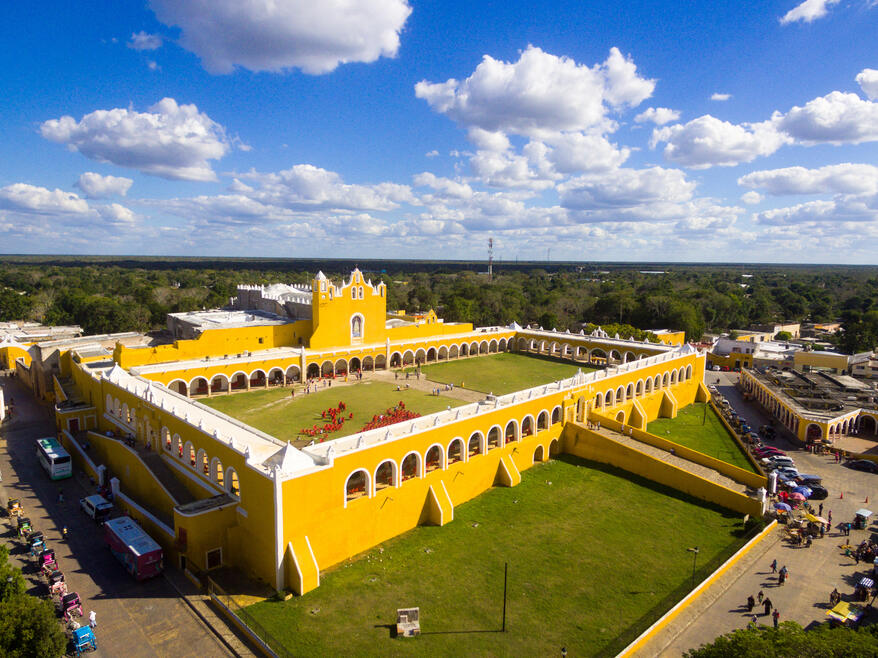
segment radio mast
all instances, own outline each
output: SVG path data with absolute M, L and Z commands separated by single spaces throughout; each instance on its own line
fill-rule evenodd
M 488 273 L 489 283 L 492 279 L 493 255 L 493 238 L 488 238 Z

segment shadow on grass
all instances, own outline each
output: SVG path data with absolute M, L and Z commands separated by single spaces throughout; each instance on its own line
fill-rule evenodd
M 611 475 L 624 478 L 662 495 L 715 511 L 729 519 L 741 519 L 740 515 L 718 505 L 703 500 L 613 466 L 565 454 L 556 456 L 558 460 L 572 465 L 585 467 Z M 594 656 L 602 658 L 609 658 L 616 655 L 691 591 L 693 582 L 687 579 L 655 604 L 652 608 Z M 699 584 L 740 549 L 748 541 L 764 528 L 765 524 L 760 520 L 749 523 L 745 526 L 742 519 L 735 529 L 730 532 L 730 544 L 707 562 L 699 566 L 695 573 L 694 581 Z

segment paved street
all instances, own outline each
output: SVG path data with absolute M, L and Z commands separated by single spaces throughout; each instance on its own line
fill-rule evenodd
M 78 478 L 53 483 L 40 467 L 34 452 L 34 438 L 56 435 L 50 407 L 38 405 L 30 394 L 13 380 L 0 376 L 0 382 L 7 400 L 15 398 L 15 416 L 0 427 L 0 470 L 2 477 L 0 503 L 5 510 L 7 498 L 19 498 L 35 528 L 46 535 L 49 547 L 54 549 L 71 591 L 77 591 L 82 598 L 85 622 L 91 609 L 96 612 L 99 649 L 98 656 L 139 656 L 210 657 L 231 654 L 183 602 L 164 576 L 139 583 L 129 576 L 104 545 L 100 529 L 78 509 L 78 499 L 94 491 L 88 482 Z M 0 530 L 13 555 L 33 587 L 32 593 L 42 593 L 44 585 L 10 526 L 7 517 Z M 68 540 L 62 540 L 60 529 L 65 523 L 68 528 Z M 59 491 L 63 493 L 64 503 L 58 503 Z
M 845 557 L 840 547 L 846 540 L 836 526 L 824 539 L 817 539 L 810 549 L 794 547 L 781 539 L 784 526 L 780 526 L 751 556 L 713 587 L 727 589 L 716 598 L 707 596 L 693 604 L 694 608 L 702 607 L 694 619 L 660 655 L 677 657 L 687 650 L 713 640 L 717 635 L 746 626 L 750 618 L 745 605 L 748 596 L 763 591 L 781 613 L 781 620 L 792 619 L 804 626 L 825 621 L 829 594 L 836 586 L 844 600 L 852 600 L 853 587 L 860 577 L 872 572 L 872 565 L 856 565 L 853 558 Z M 852 521 L 855 510 L 875 504 L 878 493 L 878 474 L 855 471 L 834 463 L 832 457 L 815 455 L 796 449 L 782 436 L 774 444 L 792 456 L 800 473 L 819 473 L 830 494 L 824 502 L 824 517 L 831 509 L 834 527 L 843 522 Z M 706 384 L 717 382 L 719 390 L 754 429 L 768 422 L 768 418 L 755 403 L 744 402 L 733 385 L 738 376 L 734 373 L 707 373 Z M 773 558 L 789 569 L 790 579 L 780 588 L 769 566 Z M 873 525 L 867 531 L 851 531 L 850 543 L 855 544 L 872 535 Z M 770 623 L 770 618 L 761 614 L 759 609 L 761 623 Z M 652 650 L 662 650 L 661 643 Z M 822 501 L 814 501 L 815 508 Z

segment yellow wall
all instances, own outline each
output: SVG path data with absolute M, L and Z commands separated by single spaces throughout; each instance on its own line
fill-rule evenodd
M 0 368 L 7 369 L 12 369 L 17 359 L 22 359 L 26 366 L 30 367 L 31 361 L 31 357 L 27 350 L 21 347 L 12 345 L 0 347 Z
M 386 310 L 386 286 L 381 282 L 374 288 L 366 283 L 359 271 L 355 271 L 350 281 L 337 286 L 327 279 L 312 281 L 312 314 L 313 330 L 309 346 L 313 349 L 348 346 L 355 342 L 368 343 L 379 343 L 385 341 L 387 334 L 385 326 Z M 352 338 L 351 321 L 357 313 L 364 317 L 363 334 L 360 339 Z M 363 290 L 363 298 L 359 299 L 359 290 Z
M 761 502 L 655 458 L 640 451 L 615 441 L 578 424 L 571 423 L 564 426 L 563 443 L 565 452 L 584 458 L 612 465 L 701 499 L 741 513 L 756 516 L 762 516 L 762 506 Z
M 685 331 L 675 331 L 656 335 L 658 339 L 662 344 L 681 346 L 685 343 Z
M 806 366 L 812 369 L 816 368 L 823 369 L 835 369 L 838 373 L 847 370 L 849 355 L 837 354 L 827 352 L 811 351 L 799 351 L 794 354 L 794 369 L 802 371 Z
M 231 356 L 248 351 L 257 351 L 281 347 L 298 345 L 298 338 L 302 337 L 307 342 L 312 322 L 306 320 L 283 325 L 245 327 L 239 328 L 206 330 L 197 338 L 189 340 L 177 340 L 172 344 L 151 347 L 133 348 L 117 343 L 114 352 L 114 361 L 125 369 L 137 366 L 197 359 L 201 359 L 207 356 Z

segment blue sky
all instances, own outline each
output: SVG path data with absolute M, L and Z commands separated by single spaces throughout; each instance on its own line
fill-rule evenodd
M 0 244 L 2 253 L 46 253 L 301 257 L 484 258 L 488 237 L 494 237 L 498 259 L 551 259 L 878 263 L 878 4 L 873 0 L 798 0 L 744 3 L 680 2 L 424 2 L 397 0 L 298 1 L 214 0 L 152 0 L 103 5 L 54 2 L 4 5 L 0 116 Z

